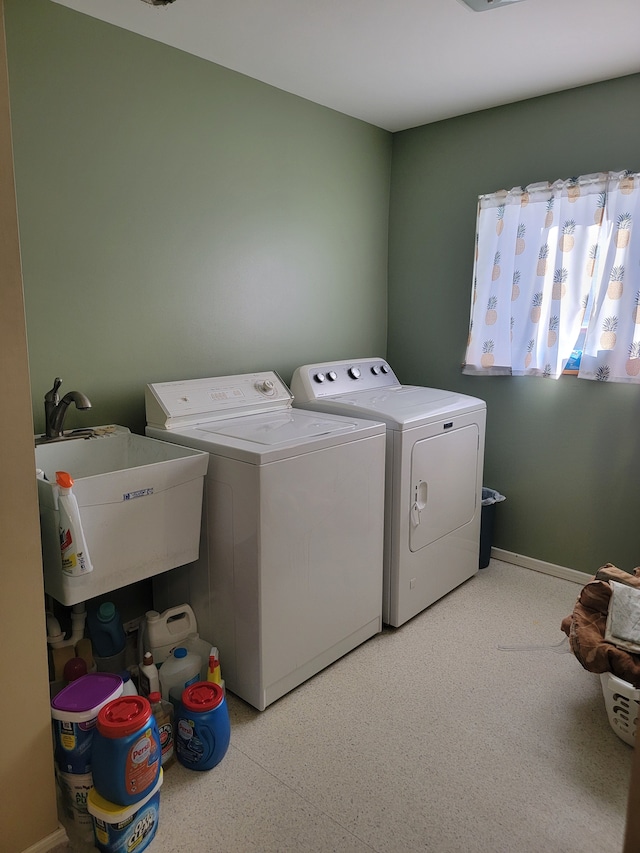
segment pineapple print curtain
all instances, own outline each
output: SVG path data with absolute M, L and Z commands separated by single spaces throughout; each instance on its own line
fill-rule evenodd
M 606 239 L 602 239 L 600 263 L 603 271 L 601 287 L 594 295 L 579 372 L 581 378 L 632 383 L 640 381 L 640 174 L 623 173 L 609 178 L 606 201 Z
M 640 295 L 611 277 L 620 276 L 620 268 L 638 267 L 639 233 L 635 244 L 631 236 L 635 212 L 632 197 L 640 196 L 640 176 L 627 173 L 598 174 L 500 192 L 479 198 L 470 329 L 463 373 L 479 375 L 529 375 L 559 378 L 573 351 L 585 321 L 589 320 L 584 360 L 580 377 L 630 380 L 628 370 L 631 325 L 635 325 L 635 308 L 640 318 Z M 621 301 L 633 304 L 623 329 Z M 635 355 L 640 373 L 640 341 Z M 613 300 L 621 310 L 611 308 Z

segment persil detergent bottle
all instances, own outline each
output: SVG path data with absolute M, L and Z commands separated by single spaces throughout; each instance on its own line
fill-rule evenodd
M 181 702 L 175 719 L 176 749 L 179 762 L 185 767 L 195 770 L 209 770 L 218 764 L 226 753 L 230 739 L 230 724 L 228 710 L 222 687 L 215 683 L 201 680 L 185 688 L 182 694 Z
M 111 803 L 127 806 L 142 800 L 156 786 L 161 768 L 161 747 L 157 725 L 149 701 L 144 697 L 137 695 L 124 695 L 106 704 L 99 712 L 92 747 L 93 782 L 98 794 Z

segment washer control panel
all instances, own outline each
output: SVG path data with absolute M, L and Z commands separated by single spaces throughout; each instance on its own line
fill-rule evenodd
M 363 360 L 328 362 L 303 366 L 296 369 L 292 377 L 291 388 L 294 398 L 303 401 L 309 401 L 314 399 L 362 390 L 371 390 L 401 386 L 392 369 L 384 359 L 376 358 L 361 359 Z
M 240 415 L 251 414 L 272 409 L 287 408 L 291 406 L 292 394 L 274 370 L 258 373 L 150 384 L 146 387 L 145 397 L 147 425 L 167 429 L 194 425 Z

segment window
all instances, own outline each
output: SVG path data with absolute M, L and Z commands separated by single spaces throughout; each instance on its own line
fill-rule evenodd
M 640 217 L 640 174 L 622 172 L 600 174 L 503 191 L 479 198 L 476 234 L 476 250 L 468 344 L 463 372 L 474 375 L 528 375 L 557 378 L 566 370 L 577 371 L 580 378 L 629 382 L 640 382 L 640 229 L 633 226 Z

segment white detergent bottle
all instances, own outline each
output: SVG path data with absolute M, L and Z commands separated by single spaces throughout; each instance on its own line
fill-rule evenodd
M 150 651 L 157 665 L 162 664 L 174 649 L 183 645 L 188 636 L 197 632 L 197 623 L 195 615 L 191 607 L 187 604 L 182 604 L 168 609 L 160 613 L 154 610 L 147 611 L 145 615 L 144 646 L 140 658 L 145 651 Z
M 58 504 L 59 514 L 59 527 L 62 569 L 66 575 L 77 576 L 91 572 L 93 568 L 85 540 L 77 501 L 72 491 L 73 479 L 67 472 L 59 471 L 56 474 L 56 482 L 59 488 Z
M 159 669 L 159 679 L 162 698 L 169 700 L 171 688 L 177 688 L 178 696 L 180 696 L 185 687 L 200 680 L 201 659 L 199 655 L 190 652 L 184 647 L 175 648 L 171 654 L 161 665 Z

